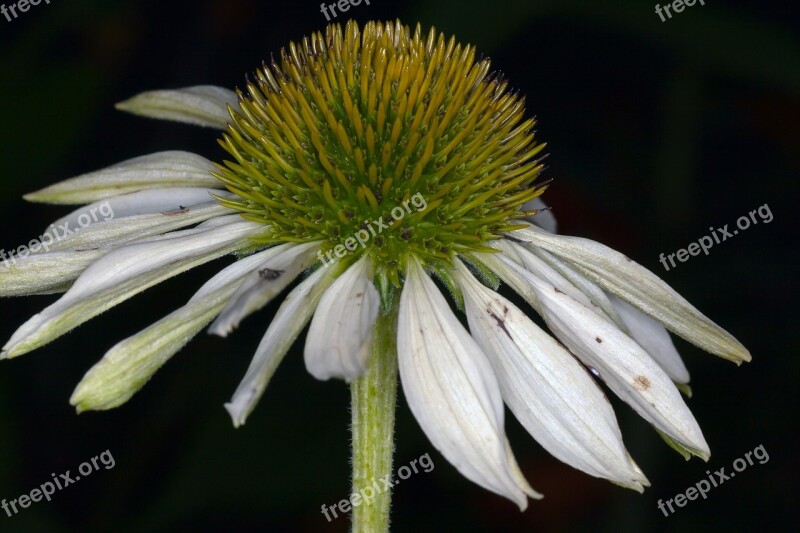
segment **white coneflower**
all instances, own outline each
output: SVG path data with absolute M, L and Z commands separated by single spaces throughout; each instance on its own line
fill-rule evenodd
M 207 86 L 143 93 L 117 107 L 137 114 L 223 129 L 221 144 L 233 159 L 216 165 L 195 154 L 168 151 L 141 157 L 28 194 L 28 200 L 60 204 L 88 204 L 53 224 L 43 240 L 49 249 L 14 258 L 0 267 L 0 295 L 65 293 L 60 299 L 22 325 L 3 348 L 2 358 L 12 358 L 34 350 L 138 293 L 191 268 L 232 253 L 240 259 L 214 276 L 183 306 L 141 332 L 117 344 L 85 376 L 70 399 L 79 411 L 106 409 L 125 403 L 167 360 L 210 323 L 212 333 L 225 336 L 304 274 L 303 280 L 285 296 L 228 408 L 236 426 L 245 422 L 290 346 L 309 322 L 304 363 L 316 379 L 342 378 L 352 384 L 354 491 L 390 473 L 397 370 L 408 404 L 433 445 L 467 478 L 525 508 L 528 496 L 538 497 L 519 470 L 504 432 L 504 402 L 535 439 L 557 458 L 589 474 L 640 491 L 649 482 L 625 449 L 616 418 L 595 377 L 631 406 L 680 452 L 708 458 L 709 447 L 677 388 L 688 390 L 688 373 L 670 339 L 667 329 L 706 350 L 739 363 L 751 359 L 746 349 L 643 267 L 597 242 L 555 234 L 555 221 L 538 198 L 548 184 L 538 182 L 543 145 L 533 139 L 534 119 L 524 119 L 524 102 L 474 51 L 431 29 L 427 35 L 399 24 L 368 23 L 361 29 L 350 21 L 344 30 L 335 24 L 283 52 L 280 61 L 260 69 L 242 92 Z M 354 510 L 354 529 L 377 532 L 388 527 L 389 492 Z M 542 316 L 555 338 L 536 325 L 525 312 L 496 292 L 501 279 L 518 293 Z M 436 277 L 466 314 L 469 331 L 462 324 L 431 277 Z

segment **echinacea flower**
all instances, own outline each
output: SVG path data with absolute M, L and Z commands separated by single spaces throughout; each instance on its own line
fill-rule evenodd
M 283 50 L 279 61 L 261 67 L 239 92 L 207 86 L 142 93 L 117 107 L 136 114 L 224 130 L 220 142 L 231 158 L 217 165 L 196 154 L 171 151 L 140 157 L 31 193 L 27 200 L 84 206 L 50 226 L 38 248 L 0 264 L 0 295 L 65 294 L 21 326 L 3 348 L 2 358 L 13 358 L 42 346 L 134 295 L 186 270 L 232 253 L 239 259 L 213 277 L 184 305 L 143 331 L 117 344 L 87 373 L 70 399 L 79 411 L 108 409 L 125 403 L 187 342 L 211 324 L 210 332 L 224 336 L 302 277 L 284 298 L 228 408 L 236 427 L 245 422 L 289 348 L 309 323 L 304 355 L 308 371 L 318 379 L 340 378 L 351 383 L 353 402 L 354 485 L 390 473 L 395 389 L 398 371 L 407 402 L 429 440 L 465 477 L 525 508 L 529 497 L 539 498 L 518 468 L 504 431 L 504 403 L 542 447 L 559 459 L 588 474 L 640 491 L 649 481 L 627 452 L 613 411 L 597 381 L 602 382 L 643 417 L 678 451 L 708 459 L 709 447 L 678 389 L 688 390 L 689 375 L 666 330 L 737 364 L 751 359 L 746 349 L 650 272 L 619 253 L 591 240 L 555 234 L 554 220 L 539 198 L 549 183 L 540 181 L 543 145 L 533 138 L 534 119 L 525 119 L 524 101 L 474 50 L 432 29 L 426 34 L 399 24 L 334 25 Z M 385 530 L 389 495 L 354 512 L 355 529 Z M 502 280 L 544 318 L 549 334 L 497 290 Z M 459 319 L 433 277 L 466 315 L 468 330 Z

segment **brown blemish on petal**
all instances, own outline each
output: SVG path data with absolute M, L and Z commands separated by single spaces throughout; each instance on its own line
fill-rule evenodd
M 182 206 L 178 206 L 180 207 L 176 210 L 168 211 L 160 213 L 166 216 L 174 216 L 186 213 L 189 211 L 189 208 Z
M 527 244 L 527 242 L 511 236 L 507 234 L 503 236 L 505 239 L 510 241 L 522 244 Z
M 266 268 L 259 271 L 259 275 L 263 280 L 270 281 L 274 280 L 281 276 L 285 272 L 282 270 L 275 270 Z
M 554 287 L 555 292 L 561 294 L 565 294 L 565 293 L 556 287 Z
M 498 325 L 504 332 L 509 338 L 512 338 L 506 327 L 504 320 L 496 315 L 493 311 L 489 310 L 487 310 L 492 318 L 495 319 Z
M 645 376 L 639 375 L 634 380 L 633 387 L 640 391 L 645 391 L 650 388 L 651 382 Z
M 602 343 L 602 339 L 600 337 L 596 337 L 596 339 L 595 339 L 597 343 Z

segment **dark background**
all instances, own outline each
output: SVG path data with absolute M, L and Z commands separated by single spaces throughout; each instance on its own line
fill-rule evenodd
M 632 531 L 793 529 L 796 525 L 797 441 L 797 355 L 796 181 L 800 173 L 800 51 L 797 14 L 775 5 L 707 0 L 662 23 L 649 2 L 419 0 L 407 3 L 373 0 L 347 12 L 359 21 L 401 18 L 405 23 L 431 25 L 476 45 L 527 96 L 529 113 L 539 116 L 538 136 L 551 143 L 548 176 L 556 179 L 546 196 L 566 233 L 588 236 L 618 248 L 655 272 L 750 348 L 754 361 L 739 368 L 679 341 L 693 379 L 691 406 L 713 451 L 710 463 L 685 462 L 625 405 L 615 403 L 627 445 L 653 484 L 643 496 L 587 476 L 550 458 L 509 415 L 507 427 L 518 460 L 532 485 L 547 496 L 521 514 L 514 505 L 466 481 L 431 447 L 400 397 L 398 413 L 396 467 L 429 452 L 437 468 L 431 473 L 415 475 L 395 491 L 393 531 Z M 235 431 L 222 405 L 234 391 L 276 306 L 269 307 L 227 340 L 200 335 L 126 405 L 111 412 L 75 415 L 67 400 L 85 371 L 116 343 L 180 306 L 222 264 L 218 261 L 148 291 L 37 352 L 0 364 L 0 498 L 13 499 L 107 449 L 116 460 L 115 468 L 98 472 L 10 518 L 0 511 L 1 531 L 165 531 L 182 530 L 347 531 L 347 517 L 326 523 L 319 508 L 347 497 L 349 486 L 349 392 L 342 382 L 317 382 L 305 372 L 300 343 L 290 352 L 246 427 Z M 10 249 L 29 241 L 69 209 L 23 203 L 21 195 L 59 180 L 135 156 L 168 149 L 184 149 L 221 159 L 214 131 L 136 118 L 114 111 L 113 104 L 143 90 L 201 84 L 235 87 L 273 51 L 326 24 L 317 2 L 257 2 L 253 0 L 148 1 L 51 0 L 9 22 L 0 17 L 0 118 L 0 247 Z M 658 254 L 673 252 L 766 203 L 775 216 L 666 273 L 658 262 Z M 656 500 L 669 498 L 762 444 L 770 456 L 666 519 L 656 507 Z M 0 338 L 7 339 L 20 324 L 54 300 L 51 296 L 2 300 Z

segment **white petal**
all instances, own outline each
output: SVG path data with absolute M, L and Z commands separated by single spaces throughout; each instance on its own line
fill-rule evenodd
M 116 248 L 116 246 L 104 246 L 96 248 L 62 251 L 41 252 L 43 248 L 34 248 L 30 254 L 26 252 L 19 255 L 7 256 L 0 265 L 0 297 L 58 293 L 65 292 L 87 267 L 104 255 Z M 154 242 L 162 240 L 174 239 L 199 233 L 207 229 L 208 221 L 195 228 L 173 232 L 163 235 L 157 235 L 134 240 L 131 242 Z M 225 225 L 241 220 L 241 216 L 223 216 L 212 220 L 219 225 Z
M 25 353 L 44 345 L 97 315 L 148 288 L 177 274 L 221 256 L 249 246 L 248 238 L 264 231 L 264 225 L 244 221 L 201 232 L 185 237 L 131 245 L 115 250 L 92 264 L 78 279 L 69 291 L 59 300 L 21 326 L 4 347 L 0 358 L 11 358 Z
M 145 92 L 117 104 L 117 109 L 139 115 L 157 119 L 169 120 L 220 129 L 224 129 L 230 119 L 227 108 L 228 104 L 238 110 L 238 98 L 234 92 L 221 87 L 211 86 L 194 86 L 173 90 L 157 90 Z
M 545 203 L 540 197 L 537 197 L 524 204 L 521 209 L 525 211 L 536 210 L 546 210 L 527 218 L 527 220 L 535 224 L 545 230 L 552 233 L 557 233 L 557 222 L 555 216 Z
M 641 491 L 648 482 L 633 462 L 624 446 L 613 410 L 606 397 L 586 371 L 565 348 L 532 322 L 525 314 L 506 299 L 478 282 L 463 265 L 458 265 L 457 275 L 465 297 L 466 311 L 472 335 L 489 358 L 498 378 L 503 398 L 523 425 L 540 444 L 557 458 L 593 476 L 609 479 L 619 484 Z
M 361 375 L 366 371 L 371 345 L 373 327 L 378 314 L 380 300 L 378 292 L 369 276 L 369 264 L 365 255 L 340 275 L 323 296 L 311 322 L 305 346 L 304 357 L 307 370 L 311 375 L 320 380 L 327 380 L 332 377 L 344 379 L 348 381 Z
M 559 273 L 588 297 L 595 306 L 603 311 L 603 314 L 608 317 L 624 331 L 626 331 L 627 327 L 618 314 L 608 297 L 607 293 L 596 284 L 577 271 L 567 263 L 543 249 L 535 246 L 530 246 L 528 250 L 541 259 Z
M 289 293 L 278 310 L 256 352 L 245 376 L 235 392 L 232 400 L 224 406 L 231 416 L 235 427 L 242 426 L 262 395 L 276 369 L 292 344 L 312 316 L 322 295 L 332 282 L 331 269 L 320 268 Z
M 133 158 L 103 169 L 66 180 L 24 196 L 27 201 L 57 204 L 85 204 L 122 194 L 153 188 L 184 187 L 224 188 L 223 183 L 209 173 L 215 168 L 212 162 L 201 156 L 183 151 L 166 151 Z
M 504 245 L 492 244 L 491 246 L 502 250 L 503 254 L 481 254 L 480 259 L 509 285 L 518 294 L 522 296 L 541 314 L 541 310 L 538 306 L 536 295 L 527 280 L 518 273 L 519 268 L 512 268 L 512 265 L 519 266 L 550 283 L 574 299 L 589 307 L 604 318 L 627 333 L 627 328 L 606 294 L 602 289 L 570 268 L 567 264 L 535 246 L 526 249 L 512 242 Z M 523 261 L 523 257 L 527 258 L 527 263 Z M 532 261 L 530 255 L 535 256 Z
M 611 320 L 587 295 L 551 266 L 531 251 L 515 243 L 504 240 L 498 240 L 489 245 L 502 251 L 506 257 L 510 258 L 538 277 L 545 280 L 583 304 L 591 308 L 609 320 Z
M 528 228 L 515 231 L 513 236 L 545 249 L 569 261 L 585 275 L 605 289 L 625 300 L 660 322 L 673 332 L 710 353 L 723 357 L 737 363 L 752 360 L 749 352 L 736 339 L 705 316 L 654 274 L 623 255 L 599 243 L 587 239 L 548 234 L 532 225 Z
M 118 243 L 96 248 L 39 253 L 9 257 L 0 266 L 0 297 L 60 293 L 65 292 L 87 267 L 104 255 L 119 247 Z M 242 220 L 239 215 L 217 217 L 207 221 L 192 229 L 176 231 L 165 234 L 136 238 L 125 244 L 165 241 L 195 235 L 212 228 L 232 224 Z
M 128 401 L 152 376 L 164 364 L 213 319 L 248 274 L 275 252 L 273 248 L 238 261 L 224 269 L 206 283 L 187 304 L 135 335 L 119 343 L 108 351 L 101 360 L 88 371 L 73 393 L 70 402 L 78 411 L 111 409 Z
M 683 384 L 688 384 L 690 378 L 688 370 L 673 343 L 667 330 L 660 323 L 636 309 L 626 302 L 612 295 L 609 295 L 612 303 L 616 308 L 623 321 L 627 324 L 631 337 L 644 348 L 676 383 Z
M 59 238 L 54 239 L 48 248 L 55 251 L 66 250 L 76 250 L 100 247 L 116 247 L 135 240 L 159 235 L 202 222 L 212 218 L 224 216 L 236 212 L 215 202 L 211 202 L 190 207 L 177 211 L 162 213 L 137 215 L 95 223 L 82 228 L 75 228 L 73 233 L 64 237 L 63 233 L 59 233 Z M 47 235 L 53 235 L 49 233 L 44 236 L 43 240 L 48 239 Z
M 246 279 L 227 304 L 224 310 L 210 328 L 209 333 L 220 336 L 225 337 L 237 327 L 243 319 L 263 307 L 279 294 L 299 275 L 314 262 L 314 254 L 319 248 L 319 243 L 312 242 L 295 245 L 281 245 L 280 249 Z
M 19 296 L 38 294 L 46 294 L 65 291 L 79 275 L 92 263 L 109 250 L 96 249 L 88 250 L 35 254 L 4 259 L 0 266 L 0 297 Z
M 206 230 L 220 227 L 241 221 L 242 219 L 241 215 L 237 214 L 233 215 L 229 215 L 210 219 L 198 225 L 196 229 Z
M 484 253 L 476 256 L 503 281 L 528 302 L 541 314 L 541 310 L 536 295 L 527 279 L 522 273 L 525 269 L 516 261 L 522 261 L 505 254 L 498 254 Z
M 498 384 L 488 359 L 451 311 L 443 297 L 415 258 L 410 258 L 401 297 L 398 324 L 398 352 L 401 381 L 409 407 L 433 445 L 466 477 L 481 486 L 514 501 L 523 511 L 527 506 L 527 496 L 540 497 L 524 480 L 509 447 L 505 434 L 503 403 Z
M 219 194 L 224 192 L 211 189 L 197 188 L 169 188 L 165 189 L 153 189 L 119 195 L 81 207 L 51 224 L 44 232 L 55 239 L 69 235 L 77 229 L 83 231 L 86 227 L 110 221 L 139 215 L 165 213 L 172 214 L 179 214 L 189 207 L 212 203 L 216 203 L 211 194 Z
M 548 326 L 563 344 L 587 366 L 594 369 L 611 390 L 659 430 L 695 454 L 707 460 L 709 453 L 708 446 L 697 423 L 670 378 L 652 358 L 634 341 L 615 326 L 588 308 L 539 278 L 511 263 L 511 267 L 526 280 L 535 295 L 535 304 Z

